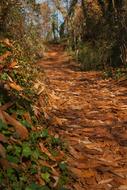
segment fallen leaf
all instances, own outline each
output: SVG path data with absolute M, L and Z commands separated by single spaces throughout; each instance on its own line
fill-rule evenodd
M 0 105 L 0 110 L 5 111 L 13 105 L 15 103 L 9 102 L 5 104 L 1 106 Z
M 55 161 L 55 159 L 51 154 L 47 148 L 42 144 L 44 143 L 39 143 L 39 144 L 41 151 L 47 155 L 48 155 L 48 156 L 51 160 Z
M 70 145 L 68 150 L 71 155 L 76 159 L 84 160 L 84 156 L 81 154 L 82 153 L 77 151 L 71 146 Z
M 97 183 L 99 184 L 105 184 L 109 183 L 114 179 L 110 178 L 108 179 L 102 180 Z
M 81 170 L 77 168 L 69 167 L 70 171 L 75 175 L 80 178 L 89 178 L 95 176 L 95 173 L 91 170 Z
M 28 123 L 32 125 L 32 121 L 29 113 L 27 112 L 25 113 L 23 114 L 25 115 L 23 115 L 25 119 Z
M 7 169 L 11 167 L 10 163 L 9 162 L 9 161 L 4 158 L 0 158 L 0 164 L 2 168 L 6 170 Z
M 7 57 L 11 55 L 11 52 L 7 51 L 6 53 L 1 56 L 0 57 L 0 62 L 4 61 Z
M 52 120 L 52 125 L 57 126 L 57 125 L 62 126 L 63 124 L 63 120 L 62 119 L 55 116 Z
M 76 183 L 72 186 L 77 190 L 84 190 L 84 188 L 82 187 L 80 187 L 82 186 L 77 183 Z
M 2 158 L 6 158 L 6 151 L 3 145 L 1 143 L 0 146 L 0 155 Z
M 10 63 L 9 68 L 11 69 L 16 68 L 14 67 L 18 64 L 16 63 L 18 62 L 14 61 Z
M 14 46 L 11 44 L 9 39 L 7 37 L 6 40 L 5 38 L 3 42 L 5 43 L 5 46 L 6 44 L 9 48 L 10 47 Z
M 14 89 L 18 91 L 22 91 L 24 89 L 19 85 L 17 85 L 14 81 L 13 83 L 11 82 L 10 81 L 9 86 L 13 89 Z
M 15 119 L 7 113 L 3 111 L 3 114 L 6 121 L 13 126 L 14 126 L 17 133 L 20 137 L 22 140 L 29 138 L 28 137 L 28 132 L 27 128 L 23 126 L 20 122 Z
M 127 185 L 122 185 L 120 186 L 119 186 L 118 190 L 127 190 Z
M 0 134 L 0 142 L 2 142 L 6 143 L 8 141 L 6 137 L 1 133 Z
M 60 151 L 58 156 L 55 157 L 56 162 L 57 161 L 60 161 L 64 159 L 64 155 L 65 156 L 63 151 Z
M 0 118 L 4 124 L 5 122 L 6 124 L 6 121 L 2 112 L 0 108 Z

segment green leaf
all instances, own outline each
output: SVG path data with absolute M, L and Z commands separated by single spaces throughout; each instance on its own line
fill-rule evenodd
M 7 170 L 7 176 L 9 177 L 13 176 L 11 175 L 15 173 L 14 169 L 10 168 L 8 169 Z
M 26 120 L 22 120 L 21 123 L 22 124 L 26 127 L 30 129 L 32 129 L 32 127 Z
M 3 175 L 4 174 L 0 173 L 0 185 L 2 183 L 3 179 Z
M 61 142 L 60 138 L 58 138 L 52 137 L 51 140 L 51 144 L 54 145 L 60 145 L 61 143 Z
M 40 134 L 40 138 L 47 138 L 49 136 L 48 131 L 48 129 L 44 129 Z
M 63 171 L 67 170 L 67 164 L 65 162 L 61 162 L 59 165 L 60 169 Z
M 31 174 L 36 174 L 37 173 L 37 169 L 35 168 L 31 168 L 30 171 Z
M 23 147 L 22 154 L 23 156 L 27 158 L 28 157 L 32 155 L 32 151 L 29 144 L 25 143 L 24 142 L 22 149 Z
M 21 116 L 24 114 L 25 110 L 23 110 L 18 109 L 17 108 L 16 113 Z M 14 111 L 15 113 L 15 110 Z
M 8 78 L 8 74 L 7 73 L 3 73 L 1 76 L 2 81 L 3 80 L 7 80 Z
M 39 189 L 41 190 L 52 190 L 48 188 L 50 187 L 44 186 Z
M 44 186 L 42 187 L 34 183 L 32 183 L 32 184 L 25 188 L 25 190 L 51 190 L 46 186 Z
M 18 164 L 16 163 L 19 163 L 19 160 L 16 156 L 8 155 L 7 157 L 8 161 Z
M 52 171 L 50 167 L 46 166 L 42 166 L 41 171 L 41 172 L 46 173 L 44 172 L 49 172 L 50 173 Z
M 40 154 L 39 150 L 37 149 L 33 150 L 32 151 L 32 158 L 37 160 L 39 158 Z
M 41 175 L 42 179 L 46 180 L 44 181 L 48 183 L 50 182 L 50 175 L 47 171 L 46 173 L 42 173 Z
M 14 146 L 15 150 L 15 152 L 14 152 L 16 156 L 20 156 L 21 151 L 21 147 L 17 146 Z

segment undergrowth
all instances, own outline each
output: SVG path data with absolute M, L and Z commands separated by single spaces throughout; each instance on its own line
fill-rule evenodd
M 46 89 L 45 80 L 45 75 L 42 69 L 29 62 L 26 57 L 22 56 L 22 49 L 14 42 L 7 39 L 3 39 L 0 43 L 0 167 L 0 189 L 5 190 L 66 190 L 65 186 L 68 180 L 68 173 L 65 154 L 64 153 L 65 148 L 64 144 L 59 137 L 47 128 L 46 120 L 44 116 L 44 107 L 46 107 L 48 103 L 48 95 Z M 42 98 L 43 107 L 38 107 L 38 99 Z

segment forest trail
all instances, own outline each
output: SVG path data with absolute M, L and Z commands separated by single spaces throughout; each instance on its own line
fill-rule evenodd
M 126 190 L 127 188 L 127 86 L 120 84 L 121 85 L 110 79 L 106 80 L 102 78 L 101 73 L 97 72 L 81 72 L 78 65 L 63 51 L 61 47 L 54 47 L 45 54 L 45 58 L 40 63 L 44 68 L 50 81 L 50 87 L 54 92 L 56 100 L 52 110 L 50 110 L 51 114 L 57 118 L 58 124 L 53 126 L 55 131 L 68 143 L 67 161 L 69 165 L 70 176 L 72 180 L 68 183 L 72 190 L 78 190 Z

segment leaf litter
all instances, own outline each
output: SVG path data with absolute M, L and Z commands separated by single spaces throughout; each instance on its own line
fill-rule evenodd
M 127 95 L 126 97 L 127 88 L 126 83 L 124 86 L 120 84 L 112 79 L 104 79 L 102 73 L 93 71 L 89 72 L 81 72 L 75 69 L 76 64 L 72 59 L 70 62 L 70 57 L 57 46 L 53 46 L 46 54 L 46 58 L 51 58 L 51 62 L 47 59 L 43 60 L 38 64 L 43 66 L 50 81 L 49 87 L 52 91 L 54 98 L 51 100 L 52 104 L 52 110 L 49 106 L 47 110 L 50 116 L 49 118 L 50 128 L 54 130 L 67 144 L 66 151 L 67 162 L 70 176 L 68 183 L 69 189 L 74 190 L 91 190 L 96 189 L 115 190 L 119 189 L 123 190 L 127 188 L 127 130 L 126 126 L 127 122 Z

